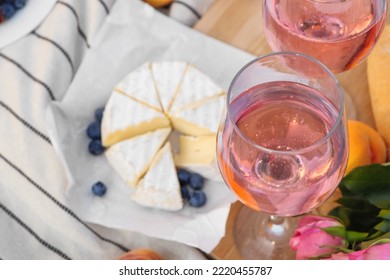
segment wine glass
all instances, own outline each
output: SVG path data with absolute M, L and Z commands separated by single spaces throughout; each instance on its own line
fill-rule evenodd
M 333 73 L 337 74 L 353 68 L 368 56 L 379 38 L 384 28 L 387 10 L 387 0 L 263 0 L 263 16 L 266 40 L 273 51 L 287 51 L 303 53 L 315 58 L 325 64 Z M 351 109 L 351 116 L 356 114 L 352 100 L 346 94 L 347 110 Z
M 283 52 L 271 54 L 255 59 L 243 67 L 234 78 L 228 90 L 226 113 L 222 120 L 217 139 L 217 155 L 220 171 L 228 186 L 247 207 L 243 207 L 237 217 L 235 224 L 235 233 L 236 245 L 244 259 L 291 259 L 294 255 L 288 244 L 296 226 L 293 218 L 283 218 L 308 213 L 327 199 L 335 189 L 343 176 L 347 161 L 348 149 L 343 94 L 333 73 L 320 62 L 303 54 Z

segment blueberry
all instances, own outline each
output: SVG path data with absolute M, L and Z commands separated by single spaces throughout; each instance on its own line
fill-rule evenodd
M 99 155 L 103 153 L 104 152 L 104 148 L 100 140 L 97 139 L 93 139 L 89 144 L 89 152 L 94 155 Z
M 186 186 L 182 186 L 181 189 L 181 194 L 183 199 L 188 200 L 190 196 L 190 194 L 189 190 Z
M 104 107 L 101 107 L 95 110 L 95 117 L 98 122 L 101 123 L 103 116 L 104 111 Z
M 107 189 L 107 187 L 101 182 L 99 181 L 94 184 L 93 183 L 92 190 L 93 194 L 97 196 L 102 196 L 106 193 Z
M 15 14 L 16 10 L 13 5 L 6 3 L 1 6 L 1 11 L 5 19 L 9 19 Z
M 87 136 L 92 139 L 101 139 L 101 130 L 100 123 L 96 121 L 89 124 L 89 125 L 87 129 Z
M 199 207 L 204 206 L 207 200 L 206 194 L 202 191 L 194 191 L 190 196 L 189 200 L 189 204 L 194 207 Z
M 180 184 L 182 186 L 189 184 L 189 180 L 191 175 L 187 170 L 183 169 L 178 169 L 177 173 Z
M 24 7 L 26 3 L 27 0 L 14 0 L 14 6 L 16 9 L 20 9 Z
M 201 190 L 203 188 L 204 184 L 204 179 L 200 174 L 196 173 L 192 173 L 190 176 L 189 181 L 189 185 L 195 190 Z

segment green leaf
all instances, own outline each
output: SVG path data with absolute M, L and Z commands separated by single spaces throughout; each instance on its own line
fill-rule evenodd
M 374 213 L 378 213 L 378 208 L 372 204 L 365 198 L 364 198 L 357 196 L 344 196 L 346 197 L 342 197 L 337 200 L 337 203 L 346 207 L 352 209 Z
M 390 220 L 384 220 L 378 224 L 374 227 L 375 229 L 380 231 L 384 233 L 390 232 Z
M 346 239 L 349 243 L 356 242 L 360 242 L 365 240 L 369 235 L 367 232 L 362 232 L 350 231 L 346 231 Z
M 363 241 L 363 240 L 369 236 L 368 232 L 347 231 L 345 227 L 341 226 L 332 226 L 334 227 L 320 228 L 324 231 L 331 235 L 340 237 L 346 240 L 350 243 Z
M 386 220 L 390 220 L 390 210 L 381 210 L 378 215 L 378 217 L 382 218 Z
M 374 244 L 377 244 L 378 242 L 387 241 L 387 240 L 390 241 L 390 232 L 380 235 L 380 236 L 375 238 L 371 240 L 366 241 L 361 243 L 361 248 L 364 249 Z
M 340 184 L 340 189 L 345 196 L 349 196 L 354 195 L 368 200 L 372 204 L 379 208 L 384 209 L 390 209 L 390 166 L 386 166 L 378 164 L 367 165 L 369 166 L 360 167 L 356 168 L 345 177 L 343 179 Z
M 371 246 L 376 245 L 385 244 L 390 243 L 390 238 L 382 238 L 378 240 L 377 240 L 371 244 Z
M 379 208 L 374 211 L 370 209 L 360 209 L 362 210 L 352 209 L 348 208 L 341 205 L 332 210 L 329 215 L 340 219 L 349 231 L 365 232 L 369 232 L 377 224 L 383 220 L 377 217 L 379 213 Z
M 320 229 L 331 235 L 340 237 L 344 239 L 345 239 L 346 235 L 346 231 L 345 227 L 341 226 L 335 226 L 331 227 L 323 228 Z

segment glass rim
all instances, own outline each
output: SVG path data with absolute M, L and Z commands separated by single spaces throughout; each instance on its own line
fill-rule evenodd
M 232 124 L 234 129 L 236 133 L 248 143 L 260 150 L 269 153 L 284 155 L 293 155 L 305 153 L 317 148 L 326 142 L 341 124 L 345 109 L 344 106 L 344 93 L 340 84 L 335 75 L 329 68 L 318 60 L 312 57 L 305 54 L 293 52 L 273 52 L 268 54 L 254 58 L 243 66 L 236 74 L 231 82 L 227 92 L 226 104 L 226 108 L 228 121 Z M 331 77 L 337 87 L 339 95 L 340 105 L 340 110 L 338 110 L 338 115 L 335 122 L 325 136 L 324 136 L 319 140 L 307 147 L 290 151 L 284 151 L 273 149 L 267 148 L 263 146 L 257 144 L 251 140 L 245 135 L 241 131 L 238 127 L 231 113 L 230 103 L 231 99 L 231 95 L 232 89 L 236 81 L 245 70 L 256 62 L 265 59 L 265 58 L 281 56 L 291 56 L 300 57 L 309 60 L 323 68 L 327 74 Z

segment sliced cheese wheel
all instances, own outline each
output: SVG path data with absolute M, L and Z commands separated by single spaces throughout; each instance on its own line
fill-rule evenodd
M 164 143 L 166 141 L 171 130 L 170 128 L 165 128 L 163 129 L 159 129 L 153 132 L 149 132 L 114 144 L 110 148 L 106 150 L 105 154 L 109 162 L 120 176 L 131 186 L 135 186 L 141 177 L 145 174 L 153 159 Z
M 118 142 L 141 134 L 161 128 L 169 127 L 170 123 L 167 117 L 162 112 L 155 110 L 121 94 L 113 92 L 106 105 L 102 122 L 101 131 L 102 129 L 102 142 L 105 147 L 108 147 Z
M 174 211 L 183 208 L 180 185 L 177 178 L 176 165 L 201 174 L 205 177 L 212 180 L 221 180 L 216 161 L 215 143 L 216 136 L 226 99 L 224 91 L 213 82 L 210 78 L 194 67 L 184 62 L 165 62 L 146 63 L 125 77 L 115 88 L 106 106 L 102 123 L 102 139 L 104 147 L 109 147 L 106 152 L 106 156 L 109 162 L 122 178 L 131 186 L 136 185 L 131 197 L 137 203 L 145 206 Z M 166 137 L 171 127 L 182 134 L 179 143 L 179 154 L 174 157 L 169 143 Z
M 152 164 L 146 174 L 132 194 L 131 199 L 139 204 L 144 206 L 156 208 L 173 211 L 180 210 L 183 206 L 183 200 L 182 200 L 180 184 L 178 180 L 173 158 L 170 144 L 166 143 L 153 160 Z

